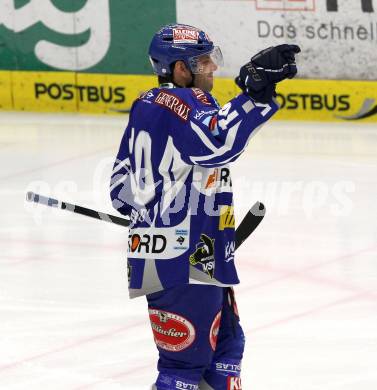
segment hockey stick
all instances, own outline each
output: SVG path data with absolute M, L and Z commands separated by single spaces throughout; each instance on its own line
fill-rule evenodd
M 97 219 L 103 220 L 109 222 L 119 225 L 123 226 L 128 227 L 130 223 L 129 219 L 119 217 L 108 214 L 91 209 L 66 202 L 60 201 L 56 199 L 31 192 L 27 192 L 26 198 L 28 202 L 33 202 L 44 205 L 70 211 L 79 214 Z
M 241 222 L 238 226 L 235 233 L 235 251 L 242 244 L 257 227 L 265 216 L 265 212 L 266 210 L 264 204 L 260 202 L 256 202 L 246 214 Z
M 102 220 L 126 227 L 130 225 L 130 219 L 122 218 L 108 214 L 84 207 L 61 201 L 32 192 L 28 192 L 26 197 L 27 201 L 36 203 L 69 211 L 86 216 Z M 237 228 L 236 231 L 235 250 L 244 242 L 260 223 L 264 217 L 265 213 L 265 206 L 260 202 L 256 202 L 247 213 Z

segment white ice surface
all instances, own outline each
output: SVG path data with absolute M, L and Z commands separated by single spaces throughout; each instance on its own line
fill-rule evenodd
M 265 126 L 251 142 L 245 154 L 234 164 L 232 171 L 237 221 L 256 200 L 262 200 L 268 209 L 265 219 L 236 255 L 241 283 L 236 289 L 241 318 L 247 339 L 243 370 L 243 390 L 376 390 L 377 385 L 377 129 L 375 125 L 274 122 Z M 24 202 L 26 190 L 32 190 L 64 200 L 113 213 L 107 192 L 109 176 L 127 118 L 91 116 L 1 113 L 0 122 L 0 390 L 148 389 L 156 375 L 156 352 L 153 342 L 144 299 L 129 300 L 126 283 L 125 247 L 127 232 L 124 228 L 61 211 Z

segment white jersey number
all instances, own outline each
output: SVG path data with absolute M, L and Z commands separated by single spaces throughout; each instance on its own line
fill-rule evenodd
M 141 205 L 145 205 L 155 197 L 156 193 L 156 188 L 161 182 L 156 182 L 153 174 L 152 157 L 152 140 L 148 132 L 143 130 L 139 131 L 135 139 L 134 129 L 132 127 L 129 143 L 129 150 L 134 153 L 135 169 L 132 175 L 131 180 L 132 194 L 133 192 L 135 202 Z M 183 162 L 178 151 L 175 147 L 171 138 L 169 136 L 158 170 L 159 174 L 163 177 L 164 201 L 163 209 L 169 206 L 177 194 L 182 188 L 191 169 L 187 169 L 188 165 Z

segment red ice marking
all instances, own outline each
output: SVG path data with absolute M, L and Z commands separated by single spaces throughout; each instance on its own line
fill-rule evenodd
M 347 303 L 361 298 L 371 299 L 377 302 L 377 296 L 376 291 L 372 290 L 368 291 L 364 291 L 358 287 L 348 285 L 340 281 L 336 281 L 307 275 L 304 273 L 309 270 L 318 269 L 331 263 L 354 257 L 362 253 L 371 252 L 376 250 L 377 246 L 373 246 L 353 253 L 348 254 L 323 262 L 309 266 L 297 271 L 291 271 L 287 272 L 281 277 L 256 285 L 247 287 L 236 292 L 239 294 L 248 291 L 292 277 L 296 276 L 303 279 L 308 278 L 314 281 L 317 281 L 328 283 L 335 287 L 339 287 L 358 292 L 352 295 L 335 301 L 329 302 L 320 306 L 282 318 L 276 320 L 266 324 L 247 330 L 246 333 L 255 333 L 270 328 L 290 322 L 297 319 L 307 317 L 320 311 Z M 251 267 L 268 269 L 269 272 L 280 272 L 276 268 L 263 266 L 254 264 Z
M 150 371 L 150 370 L 153 366 L 155 362 L 151 361 L 150 363 L 142 366 L 132 368 L 128 370 L 114 374 L 97 381 L 84 385 L 78 387 L 73 389 L 74 390 L 82 390 L 94 387 L 100 384 L 102 384 L 106 382 L 111 382 L 117 379 L 124 377 L 132 376 L 135 373 L 146 370 Z
M 21 264 L 28 263 L 34 261 L 44 261 L 49 260 L 49 258 L 54 254 L 51 253 L 42 255 L 34 256 L 5 256 L 4 259 L 9 261 L 7 262 L 1 262 L 0 265 L 9 266 L 13 266 Z
M 252 262 L 246 261 L 242 262 L 242 266 L 248 267 L 261 270 L 272 273 L 280 273 L 281 276 L 248 287 L 237 289 L 237 295 L 247 291 L 253 290 L 291 278 L 296 278 L 308 280 L 315 283 L 329 285 L 333 287 L 361 293 L 366 296 L 367 299 L 377 300 L 377 295 L 372 292 L 368 292 L 356 286 L 350 285 L 341 281 L 334 280 L 327 278 L 315 276 L 307 271 L 321 268 L 335 262 L 341 261 L 350 258 L 354 257 L 363 253 L 371 252 L 377 249 L 377 245 L 372 247 L 363 249 L 353 253 L 343 255 L 330 260 L 296 270 L 281 269 L 277 267 L 273 267 L 260 264 L 256 262 Z
M 83 345 L 89 343 L 102 339 L 113 336 L 116 334 L 122 333 L 136 327 L 136 328 L 141 326 L 145 324 L 145 321 L 141 322 L 138 322 L 131 325 L 111 330 L 107 332 L 94 335 L 93 336 L 77 340 L 76 342 L 64 345 L 60 347 L 34 355 L 26 357 L 16 361 L 0 366 L 0 372 L 15 368 L 21 365 L 40 359 L 44 358 L 51 355 L 69 350 Z
M 62 160 L 54 162 L 48 164 L 43 166 L 37 167 L 22 171 L 12 173 L 5 176 L 0 177 L 0 180 L 3 180 L 8 179 L 6 180 L 12 179 L 15 177 L 22 176 L 27 174 L 36 172 L 42 170 L 46 170 L 56 166 L 60 165 L 76 160 L 84 158 L 93 156 L 106 151 L 110 150 L 114 150 L 114 147 L 108 147 L 97 150 L 88 153 L 75 156 Z
M 283 276 L 270 280 L 248 287 L 238 290 L 241 294 L 245 291 L 254 290 L 265 286 L 271 284 L 276 283 L 288 278 L 295 278 L 318 284 L 324 285 L 332 287 L 357 293 L 362 293 L 365 297 L 367 299 L 377 302 L 377 292 L 372 292 L 364 290 L 360 287 L 351 285 L 345 282 L 323 277 L 319 277 L 312 274 L 306 274 L 302 271 L 291 271 L 288 273 L 284 270 L 280 270 L 274 267 L 273 268 L 264 266 L 256 263 L 250 263 L 250 262 L 246 265 L 256 270 L 266 271 L 270 273 L 283 273 Z
M 21 244 L 25 245 L 25 244 L 41 246 L 50 245 L 62 246 L 73 247 L 80 247 L 93 248 L 97 250 L 102 249 L 108 251 L 110 250 L 115 251 L 124 250 L 125 244 L 115 244 L 117 243 L 107 245 L 95 243 L 95 242 L 60 241 L 44 240 L 26 240 L 18 239 L 14 240 L 10 239 L 11 240 L 0 239 L 0 243 L 4 243 L 11 244 L 9 243 Z
M 246 334 L 255 333 L 261 331 L 291 322 L 300 318 L 304 318 L 316 313 L 333 307 L 342 305 L 349 302 L 362 298 L 365 293 L 359 293 L 354 295 L 353 295 L 334 301 L 325 304 L 311 309 L 306 311 L 296 313 L 292 315 L 282 318 L 276 320 L 266 324 L 253 328 L 246 330 Z

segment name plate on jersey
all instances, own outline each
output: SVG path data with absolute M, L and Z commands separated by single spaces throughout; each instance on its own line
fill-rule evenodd
M 173 227 L 161 228 L 151 227 L 130 229 L 128 240 L 128 256 L 131 258 L 146 259 L 164 259 L 168 260 L 180 256 L 189 249 L 190 237 L 190 220 L 188 215 L 182 224 Z

